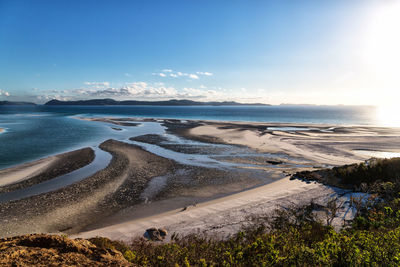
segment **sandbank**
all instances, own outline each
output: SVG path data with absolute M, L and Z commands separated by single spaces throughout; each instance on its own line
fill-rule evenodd
M 357 152 L 360 149 L 376 151 L 395 152 L 400 152 L 400 130 L 396 128 L 379 127 L 371 126 L 340 126 L 304 124 L 244 123 L 202 122 L 198 122 L 193 127 L 179 128 L 172 126 L 170 130 L 186 138 L 200 141 L 240 145 L 249 147 L 263 153 L 283 153 L 287 155 L 312 162 L 316 165 L 327 165 L 334 166 L 363 161 L 370 156 Z M 279 130 L 286 127 L 292 129 L 288 130 Z
M 112 161 L 106 168 L 83 180 L 55 191 L 15 201 L 0 203 L 0 236 L 9 236 L 37 232 L 55 233 L 60 232 L 74 232 L 91 223 L 129 205 L 136 203 L 143 188 L 152 177 L 162 175 L 174 168 L 173 161 L 158 157 L 136 146 L 109 140 L 101 144 L 100 148 L 111 153 L 113 157 Z
M 43 182 L 73 171 L 87 165 L 93 161 L 95 156 L 93 151 L 90 147 L 81 149 L 56 155 L 12 167 L 0 170 L 0 193 L 3 193 L 21 189 Z
M 313 182 L 308 183 L 297 180 L 291 180 L 287 177 L 266 185 L 220 198 L 193 205 L 194 199 L 179 197 L 161 200 L 134 208 L 128 209 L 108 221 L 109 225 L 87 230 L 75 236 L 84 237 L 89 237 L 98 235 L 127 241 L 144 233 L 145 229 L 152 227 L 164 227 L 171 233 L 187 234 L 200 232 L 212 235 L 219 234 L 223 236 L 234 233 L 249 222 L 249 217 L 271 214 L 273 210 L 279 207 L 316 201 L 324 205 L 329 198 L 343 194 L 342 190 Z M 316 167 L 335 166 L 362 161 L 370 157 L 356 150 L 400 152 L 400 130 L 395 128 L 368 126 L 348 126 L 280 123 L 262 123 L 199 121 L 185 121 L 164 119 L 158 121 L 167 127 L 168 132 L 179 135 L 187 139 L 210 143 L 231 144 L 248 147 L 261 153 L 282 154 L 292 157 L 296 160 L 309 162 Z M 141 217 L 121 222 L 122 217 L 134 217 L 135 215 Z M 158 143 L 160 140 L 148 138 L 148 142 Z M 348 212 L 343 216 L 351 216 L 352 212 Z M 336 224 L 341 224 L 341 217 Z M 168 207 L 175 209 L 168 211 Z
M 275 181 L 267 184 L 255 180 L 251 177 L 234 169 L 230 172 L 204 167 L 187 166 L 151 153 L 137 146 L 113 140 L 105 141 L 100 148 L 113 154 L 113 159 L 107 167 L 94 175 L 74 184 L 56 191 L 8 203 L 0 204 L 0 235 L 11 235 L 35 232 L 61 232 L 73 234 L 78 237 L 90 237 L 98 235 L 128 241 L 134 237 L 142 235 L 148 227 L 164 227 L 171 233 L 187 234 L 200 232 L 215 235 L 223 235 L 232 234 L 251 221 L 250 217 L 271 214 L 277 207 L 308 203 L 312 200 L 323 203 L 331 197 L 344 193 L 338 189 L 313 182 L 305 182 L 289 179 L 289 175 L 301 170 L 335 166 L 363 161 L 371 156 L 358 151 L 400 152 L 400 129 L 370 126 L 350 126 L 280 123 L 225 122 L 164 119 L 108 118 L 91 118 L 86 120 L 105 122 L 125 126 L 126 123 L 157 122 L 164 126 L 167 133 L 177 135 L 186 139 L 206 143 L 202 150 L 189 144 L 173 144 L 167 142 L 158 135 L 146 135 L 134 137 L 130 140 L 162 147 L 169 150 L 189 154 L 204 153 L 214 144 L 225 144 L 249 148 L 254 155 L 245 157 L 234 153 L 219 159 L 226 161 L 247 163 L 260 166 L 264 176 Z M 163 189 L 150 201 L 144 200 L 142 194 L 153 179 L 170 175 Z M 31 222 L 27 227 L 26 221 Z M 218 150 L 214 149 L 211 154 Z

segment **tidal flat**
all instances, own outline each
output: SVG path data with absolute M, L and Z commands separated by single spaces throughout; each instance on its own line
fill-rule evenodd
M 266 215 L 278 207 L 296 203 L 306 203 L 311 200 L 323 202 L 331 195 L 346 195 L 344 191 L 320 183 L 289 180 L 290 176 L 300 171 L 312 170 L 365 161 L 371 156 L 363 151 L 393 153 L 400 152 L 400 130 L 396 128 L 365 126 L 342 126 L 322 124 L 254 123 L 193 120 L 130 118 L 125 117 L 78 117 L 87 123 L 100 124 L 111 129 L 112 133 L 109 140 L 102 140 L 96 147 L 80 149 L 6 169 L 0 171 L 0 198 L 19 190 L 39 187 L 61 176 L 84 168 L 96 161 L 99 151 L 108 155 L 111 159 L 99 161 L 96 172 L 53 190 L 3 201 L 0 205 L 0 235 L 5 236 L 37 232 L 54 233 L 66 233 L 81 237 L 103 236 L 115 239 L 129 240 L 133 237 L 142 235 L 144 230 L 150 227 L 164 227 L 170 231 L 184 234 L 198 232 L 226 235 L 238 231 L 251 215 Z M 112 130 L 118 124 L 118 131 Z M 43 181 L 37 177 L 46 177 Z

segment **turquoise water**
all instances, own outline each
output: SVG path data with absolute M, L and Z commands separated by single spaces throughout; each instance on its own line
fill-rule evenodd
M 72 117 L 77 115 L 84 116 L 114 116 L 160 118 L 195 119 L 231 121 L 274 122 L 305 123 L 319 123 L 339 125 L 355 124 L 360 125 L 372 125 L 376 124 L 374 108 L 370 107 L 290 106 L 246 106 L 224 107 L 204 106 L 176 107 L 154 106 L 39 106 L 33 107 L 29 106 L 1 106 L 0 111 L 0 128 L 5 128 L 5 132 L 0 134 L 0 169 L 59 153 L 87 146 L 96 146 L 102 141 L 109 138 L 120 138 L 122 133 L 112 130 L 107 124 L 78 120 Z M 134 131 L 141 131 L 139 126 Z

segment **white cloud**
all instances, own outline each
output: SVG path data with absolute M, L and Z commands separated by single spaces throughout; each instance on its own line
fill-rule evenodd
M 174 88 L 170 87 L 165 87 L 162 83 L 158 83 L 153 85 L 149 85 L 148 83 L 142 82 L 135 82 L 133 83 L 129 83 L 122 87 L 118 88 L 105 88 L 100 90 L 88 89 L 76 89 L 74 92 L 77 94 L 94 97 L 150 97 L 161 98 L 174 96 L 178 93 Z
M 199 77 L 195 74 L 189 74 L 189 76 L 188 74 L 189 78 L 194 79 L 199 79 Z
M 0 89 L 0 96 L 6 96 L 6 97 L 10 96 L 10 93 L 6 91 Z
M 153 73 L 153 75 L 159 76 L 164 78 L 165 77 L 170 77 L 174 78 L 183 77 L 187 77 L 191 79 L 199 79 L 199 77 L 197 74 L 191 73 L 177 72 L 170 69 L 165 69 L 160 73 Z M 201 75 L 212 75 L 212 74 L 207 72 L 207 74 L 204 73 L 206 72 L 201 72 Z
M 100 88 L 109 87 L 110 85 L 110 83 L 108 82 L 84 82 L 85 85 L 91 86 L 96 88 Z
M 127 77 L 131 77 L 131 74 L 127 73 L 123 74 Z
M 222 96 L 222 94 L 216 91 L 212 90 L 201 90 L 194 88 L 184 88 L 183 91 L 183 95 L 184 95 L 189 98 L 203 98 L 207 99 L 212 100 L 217 97 Z
M 196 72 L 196 74 L 200 75 L 211 76 L 214 74 L 210 72 Z
M 36 99 L 40 101 L 47 101 L 55 99 L 58 100 L 63 101 L 67 101 L 72 99 L 69 97 L 64 96 L 57 94 L 48 94 L 50 95 L 45 94 L 45 95 L 36 96 Z
M 201 75 L 202 76 L 211 76 L 214 74 L 210 72 L 201 72 L 199 71 L 195 73 L 187 73 L 179 71 L 175 71 L 171 69 L 163 69 L 161 73 L 153 73 L 153 75 L 155 75 L 163 77 L 170 77 L 174 78 L 183 77 L 187 77 L 191 79 L 199 79 Z
M 158 99 L 192 99 L 213 100 L 217 97 L 223 97 L 223 95 L 219 92 L 211 90 L 205 90 L 193 88 L 185 88 L 178 90 L 173 87 L 168 87 L 161 83 L 154 83 L 150 84 L 145 82 L 135 82 L 131 83 L 128 83 L 121 87 L 115 88 L 111 87 L 105 88 L 83 88 L 71 90 L 65 94 L 65 97 L 73 95 L 73 98 L 77 99 L 99 97 L 105 97 L 127 99 L 127 98 L 157 100 Z M 51 94 L 51 98 L 61 99 L 63 94 Z M 57 91 L 60 93 L 64 91 Z

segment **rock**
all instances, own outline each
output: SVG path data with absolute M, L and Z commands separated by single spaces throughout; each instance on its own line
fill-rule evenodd
M 148 239 L 148 240 L 155 241 L 160 241 L 164 240 L 167 234 L 168 234 L 167 230 L 163 229 L 158 229 L 154 227 L 152 228 L 147 229 L 145 233 L 144 232 L 144 237 Z
M 267 160 L 266 162 L 272 165 L 278 165 L 284 163 L 281 161 Z
M 166 235 L 167 237 L 168 231 L 165 229 L 162 228 L 157 230 L 159 231 L 161 237 L 164 239 L 165 239 Z
M 181 212 L 185 211 L 189 208 L 186 206 L 183 208 L 182 208 Z

